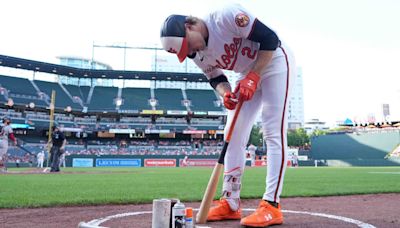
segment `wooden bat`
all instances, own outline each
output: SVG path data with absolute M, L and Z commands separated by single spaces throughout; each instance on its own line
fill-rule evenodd
M 218 161 L 215 166 L 210 178 L 205 192 L 198 212 L 196 218 L 196 224 L 202 224 L 206 223 L 208 213 L 215 195 L 216 190 L 219 180 L 219 178 L 222 172 L 224 164 L 224 159 L 234 128 L 244 100 L 240 100 L 239 102 L 226 138 L 224 145 L 219 157 Z

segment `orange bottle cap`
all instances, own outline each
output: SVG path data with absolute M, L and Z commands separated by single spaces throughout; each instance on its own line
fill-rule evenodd
M 185 211 L 186 217 L 193 217 L 193 209 L 191 207 L 187 207 Z

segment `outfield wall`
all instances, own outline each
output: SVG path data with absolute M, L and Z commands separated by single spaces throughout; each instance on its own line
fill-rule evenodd
M 312 159 L 319 160 L 321 164 L 329 166 L 396 166 L 400 165 L 399 159 L 385 159 L 385 156 L 396 148 L 400 143 L 400 131 L 396 131 L 380 133 L 379 132 L 369 133 L 325 135 L 312 138 L 311 141 L 311 147 L 310 156 Z

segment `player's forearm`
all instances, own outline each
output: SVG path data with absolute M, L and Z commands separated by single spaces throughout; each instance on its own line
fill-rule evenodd
M 215 90 L 216 90 L 221 97 L 223 97 L 226 92 L 231 92 L 231 87 L 229 82 L 223 82 L 221 83 L 220 83 L 217 85 Z
M 260 75 L 267 66 L 271 61 L 274 51 L 260 50 L 257 57 L 255 64 L 252 70 L 254 72 Z
M 63 143 L 61 147 L 63 150 L 65 148 L 66 142 L 66 138 L 63 142 Z

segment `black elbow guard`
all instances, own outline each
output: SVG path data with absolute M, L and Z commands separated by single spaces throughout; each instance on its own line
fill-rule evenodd
M 222 74 L 223 75 L 220 75 L 216 77 L 209 80 L 210 85 L 215 89 L 216 89 L 217 85 L 223 82 L 228 82 L 228 81 L 226 76 Z
M 272 51 L 278 49 L 276 48 L 280 45 L 280 41 L 276 33 L 269 28 L 257 19 L 255 19 L 252 30 L 248 37 L 249 40 L 254 41 L 260 43 L 260 50 L 268 50 Z

